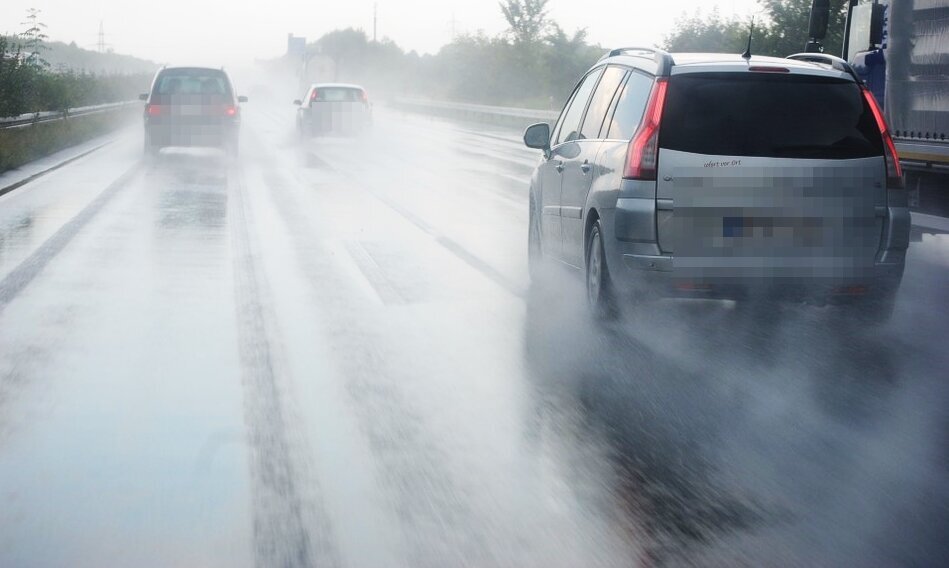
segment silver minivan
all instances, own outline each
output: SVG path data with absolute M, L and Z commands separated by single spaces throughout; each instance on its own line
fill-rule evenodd
M 720 54 L 671 54 L 647 48 L 613 49 L 581 78 L 552 129 L 546 123 L 531 125 L 524 134 L 525 145 L 544 152 L 531 180 L 529 250 L 533 275 L 540 259 L 552 259 L 584 272 L 588 301 L 596 315 L 614 315 L 619 307 L 647 297 L 759 298 L 844 304 L 877 322 L 888 319 L 902 276 L 910 229 L 910 217 L 897 154 L 878 105 L 845 61 L 825 54 L 797 54 L 786 59 Z

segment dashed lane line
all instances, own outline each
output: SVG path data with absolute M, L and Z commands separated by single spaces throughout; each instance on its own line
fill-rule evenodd
M 230 204 L 230 219 L 234 257 L 237 327 L 251 470 L 254 490 L 253 513 L 255 564 L 259 567 L 280 566 L 285 567 L 338 566 L 340 562 L 329 520 L 320 503 L 305 496 L 318 489 L 312 479 L 310 488 L 302 486 L 307 479 L 301 476 L 301 455 L 294 456 L 294 446 L 290 437 L 293 428 L 285 408 L 286 386 L 285 367 L 278 353 L 274 315 L 265 308 L 266 286 L 251 240 L 252 213 L 248 205 L 242 170 L 238 167 L 229 172 Z
M 77 214 L 50 237 L 5 277 L 0 282 L 0 312 L 22 292 L 43 270 L 72 240 L 88 222 L 94 218 L 110 200 L 138 174 L 141 164 L 136 163 L 115 180 Z

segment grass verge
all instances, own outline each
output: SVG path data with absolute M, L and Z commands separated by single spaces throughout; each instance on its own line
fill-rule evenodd
M 0 173 L 19 167 L 32 161 L 107 133 L 126 125 L 140 113 L 139 108 L 122 108 L 106 112 L 73 117 L 62 120 L 38 123 L 28 126 L 0 129 Z

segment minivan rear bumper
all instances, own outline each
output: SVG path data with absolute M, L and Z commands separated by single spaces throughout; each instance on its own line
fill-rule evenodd
M 820 303 L 845 298 L 891 292 L 898 287 L 902 277 L 910 227 L 908 208 L 890 206 L 880 249 L 873 263 L 860 263 L 849 257 L 822 257 L 816 256 L 776 257 L 687 258 L 661 252 L 657 240 L 649 240 L 649 235 L 654 234 L 654 211 L 638 200 L 620 200 L 619 209 L 633 206 L 633 217 L 643 220 L 644 229 L 631 232 L 629 227 L 630 210 L 600 212 L 605 234 L 615 236 L 605 241 L 605 250 L 612 283 L 621 294 L 638 296 L 737 299 L 761 296 L 794 300 L 812 300 Z
M 235 120 L 215 120 L 213 121 L 159 121 L 146 122 L 145 130 L 149 143 L 156 146 L 211 147 L 218 147 L 226 144 L 234 139 L 238 135 L 240 123 Z
M 665 297 L 696 297 L 734 299 L 755 296 L 795 299 L 829 299 L 836 296 L 846 297 L 872 295 L 882 291 L 890 291 L 900 284 L 904 265 L 900 263 L 879 263 L 858 269 L 845 267 L 841 259 L 783 259 L 786 263 L 781 266 L 721 266 L 690 271 L 675 268 L 676 260 L 673 256 L 660 255 L 622 254 L 622 268 L 611 273 L 613 278 L 626 280 L 617 285 L 628 292 Z

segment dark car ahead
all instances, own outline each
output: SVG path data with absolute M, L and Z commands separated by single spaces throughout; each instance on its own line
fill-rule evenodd
M 612 51 L 583 75 L 552 132 L 547 124 L 532 125 L 525 134 L 525 144 L 545 151 L 531 182 L 529 247 L 531 259 L 550 258 L 585 271 L 588 301 L 596 314 L 613 313 L 616 306 L 650 297 L 759 298 L 841 303 L 878 322 L 888 319 L 903 272 L 911 222 L 898 157 L 882 115 L 873 97 L 844 60 L 821 54 L 801 54 L 785 59 L 718 54 L 672 54 L 650 49 L 629 48 Z
M 165 67 L 158 71 L 153 81 L 150 93 L 139 96 L 146 104 L 144 112 L 145 132 L 145 150 L 148 155 L 157 155 L 161 148 L 172 146 L 223 148 L 230 156 L 238 154 L 241 113 L 239 103 L 248 101 L 246 97 L 236 96 L 231 82 L 226 72 L 221 69 L 197 67 Z

